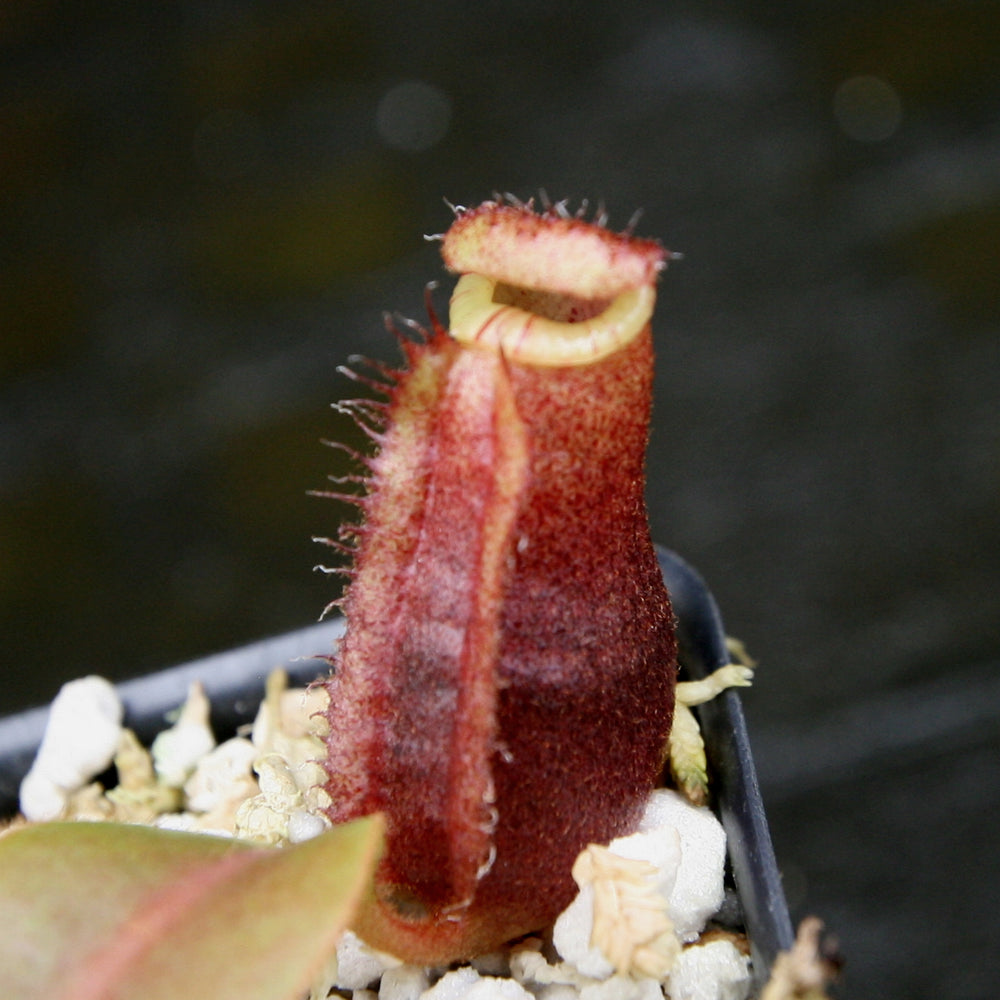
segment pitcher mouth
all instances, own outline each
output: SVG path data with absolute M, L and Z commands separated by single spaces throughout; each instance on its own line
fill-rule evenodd
M 462 275 L 451 300 L 450 325 L 452 336 L 462 343 L 492 347 L 512 361 L 543 366 L 566 366 L 592 363 L 624 347 L 646 327 L 655 305 L 655 286 L 659 274 L 673 255 L 657 242 L 611 231 L 602 224 L 584 219 L 581 213 L 570 216 L 563 203 L 535 213 L 531 205 L 510 200 L 486 202 L 473 210 L 457 209 L 458 217 L 443 238 L 442 254 L 448 269 Z
M 593 363 L 624 347 L 645 328 L 653 312 L 656 296 L 655 285 L 649 284 L 626 290 L 611 299 L 586 299 L 563 293 L 519 287 L 482 274 L 468 273 L 461 277 L 451 297 L 449 323 L 451 336 L 461 343 L 492 347 L 513 362 L 543 366 L 569 366 Z

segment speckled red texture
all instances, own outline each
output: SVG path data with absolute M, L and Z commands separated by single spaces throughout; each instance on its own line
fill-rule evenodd
M 387 850 L 355 929 L 369 943 L 409 961 L 437 964 L 487 951 L 551 922 L 573 896 L 572 861 L 588 842 L 606 842 L 632 828 L 658 775 L 672 716 L 676 664 L 672 614 L 650 541 L 643 495 L 643 467 L 653 374 L 649 327 L 627 346 L 598 363 L 568 368 L 514 366 L 490 349 L 460 347 L 439 330 L 427 344 L 408 348 L 410 367 L 394 390 L 380 453 L 375 459 L 363 537 L 345 607 L 349 624 L 332 681 L 328 771 L 332 819 L 339 822 L 379 809 L 387 816 Z

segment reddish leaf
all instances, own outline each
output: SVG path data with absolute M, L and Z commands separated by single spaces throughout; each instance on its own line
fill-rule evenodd
M 353 913 L 376 862 L 382 839 L 382 819 L 372 816 L 338 828 L 305 843 L 278 850 L 257 848 L 235 840 L 107 823 L 52 823 L 25 827 L 0 838 L 0 975 L 4 997 L 30 1000 L 63 996 L 79 1000 L 171 1000 L 205 996 L 217 1000 L 289 1000 L 299 995 L 330 954 Z

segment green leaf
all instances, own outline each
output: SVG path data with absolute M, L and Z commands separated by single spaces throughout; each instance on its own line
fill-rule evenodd
M 265 849 L 234 840 L 109 823 L 50 823 L 19 828 L 0 838 L 0 977 L 5 997 L 27 1000 L 68 996 L 76 1000 L 226 1000 L 292 1000 L 301 994 L 329 957 L 369 883 L 382 843 L 383 822 L 377 815 L 340 826 L 310 841 L 281 849 Z

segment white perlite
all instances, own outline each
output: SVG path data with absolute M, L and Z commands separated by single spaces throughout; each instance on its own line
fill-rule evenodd
M 379 990 L 379 1000 L 418 1000 L 429 989 L 430 979 L 427 970 L 421 967 L 407 964 L 388 969 L 382 974 Z
M 585 976 L 567 962 L 551 965 L 542 953 L 543 943 L 537 939 L 529 939 L 516 946 L 510 954 L 510 978 L 525 988 L 535 1000 L 664 1000 L 660 982 L 655 979 L 615 974 L 605 979 L 597 979 Z
M 535 999 L 522 985 L 512 979 L 480 975 L 476 969 L 466 966 L 447 973 L 432 987 L 422 995 L 422 1000 L 533 1000 Z M 380 1000 L 384 999 L 380 993 Z
M 668 900 L 668 911 L 676 933 L 685 943 L 694 941 L 721 905 L 724 897 L 723 881 L 726 850 L 725 832 L 720 822 L 709 809 L 692 805 L 676 792 L 660 788 L 652 793 L 639 826 L 638 835 L 674 830 L 680 839 L 680 861 Z
M 209 723 L 210 706 L 201 683 L 195 682 L 190 687 L 188 697 L 182 707 L 174 725 L 158 734 L 150 748 L 157 776 L 166 785 L 179 788 L 183 786 L 201 759 L 217 745 Z
M 66 683 L 52 702 L 42 742 L 35 760 L 20 786 L 20 808 L 24 816 L 31 821 L 46 821 L 58 818 L 62 813 L 71 794 L 81 789 L 111 764 L 119 744 L 123 714 L 123 707 L 112 684 L 96 675 Z
M 251 769 L 259 750 L 247 739 L 234 737 L 213 748 L 198 760 L 190 777 L 184 786 L 188 809 L 198 813 L 209 813 L 224 806 L 235 798 L 239 800 L 258 791 L 251 777 Z
M 337 970 L 333 985 L 338 988 L 358 991 L 376 984 L 385 971 L 403 965 L 398 959 L 373 949 L 351 931 L 346 931 L 342 936 L 337 946 Z
M 591 847 L 581 855 L 573 871 L 581 892 L 554 924 L 553 943 L 564 960 L 585 976 L 603 980 L 614 973 L 642 975 L 661 980 L 671 969 L 683 943 L 695 940 L 722 902 L 724 891 L 725 835 L 720 823 L 708 809 L 694 806 L 671 790 L 657 790 L 651 795 L 637 833 L 613 841 L 606 849 Z
M 726 836 L 717 819 L 706 808 L 694 806 L 672 790 L 656 790 L 651 796 L 637 833 L 615 840 L 606 848 L 594 845 L 582 853 L 573 869 L 581 888 L 576 898 L 556 922 L 551 940 L 557 954 L 548 960 L 541 940 L 528 940 L 515 947 L 509 957 L 509 976 L 536 1000 L 663 1000 L 664 993 L 672 1000 L 743 1000 L 750 991 L 749 962 L 728 939 L 684 948 L 684 943 L 696 939 L 722 902 Z M 432 988 L 419 1000 L 512 1000 L 495 981 L 469 968 L 448 975 L 448 995 L 439 997 Z M 389 990 L 379 1000 L 414 1000 Z
M 662 978 L 672 965 L 680 946 L 667 911 L 667 897 L 672 889 L 680 859 L 679 836 L 670 828 L 660 834 L 638 834 L 613 841 L 607 848 L 592 844 L 579 856 L 572 873 L 581 888 L 576 898 L 557 919 L 553 932 L 553 944 L 564 960 L 585 976 L 604 980 L 616 972 Z
M 667 995 L 675 1000 L 744 1000 L 748 993 L 749 977 L 747 960 L 728 940 L 715 940 L 702 945 L 694 945 L 683 950 L 669 976 L 666 986 Z

